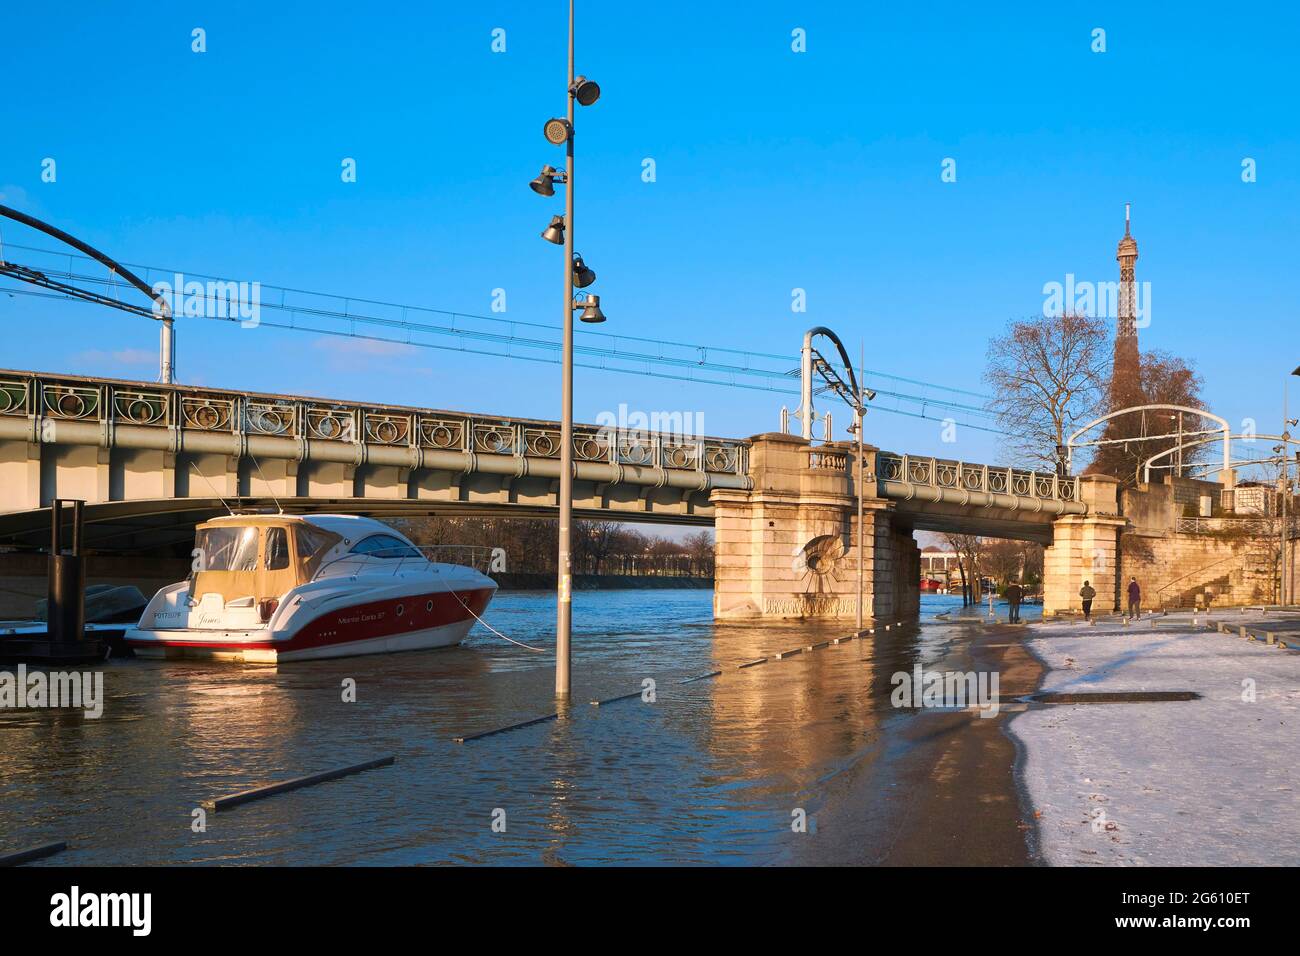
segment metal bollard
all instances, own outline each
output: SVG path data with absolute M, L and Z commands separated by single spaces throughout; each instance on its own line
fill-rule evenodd
M 85 581 L 84 558 L 82 554 L 82 500 L 68 501 L 57 499 L 52 502 L 51 550 L 48 565 L 48 603 L 47 620 L 49 637 L 52 643 L 67 644 L 83 641 L 84 636 L 84 603 Z M 66 504 L 71 504 L 72 520 L 71 549 L 64 553 L 63 509 Z

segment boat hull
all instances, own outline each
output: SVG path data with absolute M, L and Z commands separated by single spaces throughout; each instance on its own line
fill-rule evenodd
M 431 649 L 459 645 L 494 595 L 494 586 L 473 589 L 409 595 L 340 607 L 315 616 L 290 631 L 266 628 L 242 630 L 183 628 L 137 628 L 126 633 L 126 642 L 138 656 L 147 658 L 227 660 L 269 664 Z M 291 619 L 300 621 L 304 615 L 295 612 Z

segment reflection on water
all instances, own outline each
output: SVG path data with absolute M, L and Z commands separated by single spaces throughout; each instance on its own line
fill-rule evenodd
M 240 863 L 244 864 L 625 863 L 780 862 L 788 856 L 792 808 L 814 814 L 826 790 L 897 738 L 890 728 L 914 715 L 889 708 L 890 674 L 917 664 L 936 665 L 961 641 L 964 624 L 933 619 L 961 603 L 945 596 L 923 596 L 923 624 L 737 671 L 735 664 L 840 636 L 852 625 L 713 625 L 708 590 L 583 592 L 574 596 L 574 699 L 566 718 L 458 746 L 451 739 L 553 711 L 553 658 L 507 645 L 478 627 L 462 648 L 269 667 L 152 661 L 116 661 L 106 670 L 104 718 L 90 721 L 73 711 L 0 711 L 0 850 L 65 839 L 74 849 L 48 862 L 70 864 Z M 398 764 L 208 816 L 206 832 L 192 832 L 192 812 L 204 799 L 386 753 L 396 753 Z M 554 597 L 541 591 L 499 594 L 486 619 L 504 634 L 553 647 Z M 656 681 L 656 703 L 635 698 L 596 708 L 588 702 L 638 690 L 646 677 Z M 493 810 L 505 810 L 506 832 L 492 832 Z M 356 703 L 343 701 L 346 678 L 356 679 Z M 679 681 L 716 669 L 722 677 L 686 684 Z

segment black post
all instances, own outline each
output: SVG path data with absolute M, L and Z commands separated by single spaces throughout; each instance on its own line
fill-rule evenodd
M 57 499 L 52 502 L 51 550 L 48 565 L 48 592 L 47 619 L 49 639 L 54 644 L 69 644 L 81 642 L 84 638 L 84 559 L 81 553 L 82 533 L 82 500 L 67 502 Z M 65 503 L 72 505 L 72 545 L 70 554 L 63 551 L 63 507 Z

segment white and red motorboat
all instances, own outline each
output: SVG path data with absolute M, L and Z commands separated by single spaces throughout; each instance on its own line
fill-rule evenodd
M 137 626 L 124 636 L 137 655 L 148 657 L 196 657 L 272 663 L 444 647 L 460 643 L 496 593 L 496 582 L 471 567 L 433 561 L 401 534 L 377 520 L 346 515 L 235 515 L 208 520 L 196 528 L 195 569 L 187 580 L 162 589 L 151 599 Z

